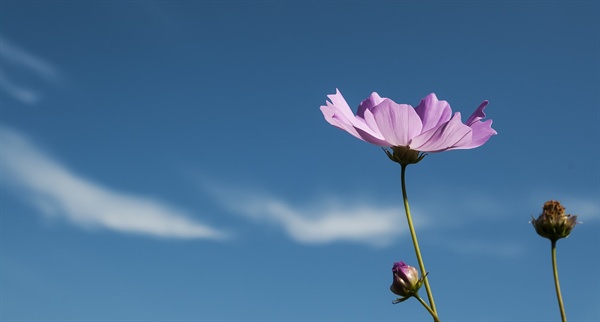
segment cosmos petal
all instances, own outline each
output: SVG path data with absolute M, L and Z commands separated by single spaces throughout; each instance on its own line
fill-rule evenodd
M 398 104 L 389 99 L 386 99 L 372 108 L 373 115 L 379 130 L 387 142 L 388 142 L 394 146 L 403 146 L 408 144 L 412 138 L 418 135 L 421 131 L 422 125 L 421 120 L 412 106 L 405 104 Z
M 455 149 L 470 149 L 480 147 L 488 141 L 490 137 L 497 134 L 495 130 L 491 128 L 492 120 L 487 120 L 483 122 L 477 122 L 470 126 L 472 130 L 472 137 L 471 141 L 467 144 L 461 145 L 456 147 Z
M 360 139 L 362 139 L 350 122 L 350 121 L 346 119 L 343 113 L 338 113 L 337 109 L 332 105 L 328 101 L 326 106 L 321 106 L 320 108 L 323 114 L 326 121 L 332 125 L 341 129 Z
M 346 131 L 357 138 L 378 145 L 388 146 L 383 137 L 376 128 L 372 129 L 370 128 L 363 118 L 355 116 L 340 92 L 337 89 L 335 94 L 327 96 L 332 102 L 327 101 L 325 106 L 321 106 L 321 110 L 327 122 L 341 129 Z M 376 125 L 373 120 L 372 124 Z
M 459 144 L 467 143 L 471 141 L 472 129 L 461 122 L 461 117 L 458 111 L 449 121 L 414 138 L 410 144 L 410 148 L 416 150 L 424 152 L 438 152 L 450 149 Z
M 486 108 L 489 102 L 485 99 L 475 111 L 469 118 L 465 124 L 468 126 L 470 126 L 474 123 L 484 118 L 485 118 L 486 114 L 484 112 L 485 106 Z
M 366 110 L 369 110 L 375 106 L 381 103 L 384 99 L 379 96 L 378 93 L 374 92 L 367 99 L 363 100 L 360 104 L 357 112 L 357 116 L 362 117 L 364 118 L 364 114 Z
M 439 101 L 434 93 L 431 93 L 421 100 L 419 104 L 415 109 L 417 113 L 421 119 L 423 125 L 422 132 L 425 132 L 442 124 L 449 121 L 452 115 L 451 107 L 446 100 Z

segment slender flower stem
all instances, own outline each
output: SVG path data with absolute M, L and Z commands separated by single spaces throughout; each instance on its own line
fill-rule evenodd
M 440 322 L 440 321 L 436 313 L 417 295 L 415 297 L 427 310 L 432 316 L 435 322 Z
M 413 243 L 416 255 L 421 272 L 424 280 L 424 284 L 427 294 L 431 309 L 435 314 L 434 318 L 437 318 L 437 312 L 434 301 L 433 296 L 429 284 L 427 275 L 421 254 L 416 234 L 412 220 L 406 191 L 405 180 L 405 172 L 407 165 L 401 165 L 401 179 L 402 191 L 407 220 Z
M 567 321 L 565 312 L 561 293 L 557 267 L 556 258 L 556 240 L 551 240 L 551 250 L 552 260 L 554 279 L 557 297 L 560 311 L 562 320 L 562 322 L 566 322 Z

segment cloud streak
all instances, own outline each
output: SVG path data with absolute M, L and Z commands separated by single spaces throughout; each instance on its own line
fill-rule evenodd
M 403 209 L 398 207 L 375 206 L 360 202 L 342 203 L 330 198 L 323 202 L 315 202 L 298 207 L 280 198 L 251 189 L 226 187 L 212 184 L 203 186 L 210 193 L 221 206 L 234 213 L 243 215 L 257 222 L 270 223 L 283 230 L 292 240 L 304 244 L 323 244 L 335 242 L 352 242 L 368 244 L 375 246 L 384 246 L 389 244 L 407 230 L 406 224 L 403 218 Z M 423 227 L 427 222 L 422 215 L 416 221 L 416 225 Z M 233 204 L 230 200 L 237 200 Z
M 2 184 L 17 192 L 21 192 L 33 206 L 45 213 L 59 215 L 77 226 L 89 228 L 100 228 L 127 233 L 132 233 L 167 238 L 196 238 L 220 240 L 228 237 L 226 233 L 193 220 L 185 213 L 170 206 L 152 199 L 114 191 L 75 174 L 54 160 L 44 154 L 16 131 L 0 126 L 0 172 L 2 176 Z
M 1 89 L 16 100 L 24 104 L 31 105 L 36 104 L 40 100 L 42 96 L 39 90 L 35 90 L 30 86 L 21 85 L 24 81 L 15 81 L 13 77 L 5 71 L 11 70 L 17 74 L 23 74 L 28 76 L 28 78 L 40 79 L 47 83 L 56 84 L 60 78 L 58 68 L 40 58 L 16 46 L 8 41 L 0 35 L 0 58 L 3 62 L 2 71 L 0 71 L 0 89 Z

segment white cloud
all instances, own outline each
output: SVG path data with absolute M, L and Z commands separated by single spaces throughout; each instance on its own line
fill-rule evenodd
M 400 207 L 373 206 L 365 202 L 343 202 L 329 198 L 325 201 L 304 203 L 302 207 L 295 206 L 279 198 L 250 189 L 225 187 L 213 184 L 205 184 L 204 188 L 216 198 L 217 202 L 230 211 L 240 214 L 259 222 L 269 222 L 283 229 L 291 239 L 303 244 L 321 244 L 342 241 L 348 241 L 381 246 L 387 245 L 407 230 L 404 209 Z M 419 212 L 419 216 L 414 216 L 415 225 L 422 227 L 426 224 L 423 214 Z
M 20 74 L 32 75 L 36 78 L 41 79 L 47 83 L 56 84 L 60 79 L 58 69 L 51 64 L 36 56 L 18 47 L 7 41 L 4 37 L 0 36 L 0 58 L 3 64 L 0 74 L 0 89 L 1 89 L 19 102 L 30 105 L 37 103 L 42 96 L 40 91 L 21 84 L 24 81 L 15 81 L 13 77 L 8 74 L 7 70 L 17 71 Z
M 222 239 L 227 237 L 226 233 L 192 220 L 183 212 L 172 207 L 149 198 L 116 192 L 75 174 L 57 162 L 42 153 L 18 133 L 0 126 L 0 170 L 2 183 L 17 191 L 25 193 L 30 202 L 41 211 L 50 214 L 58 215 L 79 226 L 86 227 L 98 227 L 128 233 L 133 233 L 170 238 L 195 238 Z

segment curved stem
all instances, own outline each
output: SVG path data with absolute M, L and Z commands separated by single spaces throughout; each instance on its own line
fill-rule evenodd
M 565 312 L 561 293 L 557 267 L 556 258 L 556 240 L 551 240 L 551 250 L 553 270 L 555 286 L 558 302 L 561 316 L 562 322 L 566 322 L 567 321 Z
M 436 313 L 417 295 L 415 297 L 427 310 L 431 315 L 433 318 L 435 322 L 440 322 L 440 321 Z
M 437 312 L 434 301 L 433 296 L 429 284 L 427 276 L 427 272 L 425 268 L 418 243 L 416 234 L 412 220 L 408 201 L 405 184 L 405 172 L 407 165 L 401 165 L 401 179 L 402 191 L 407 220 L 415 251 L 418 263 L 424 280 L 424 284 L 432 311 L 437 314 Z

